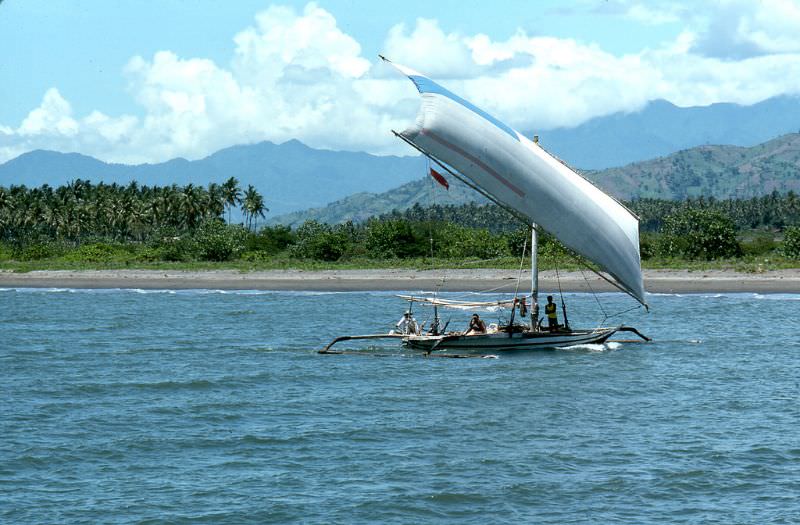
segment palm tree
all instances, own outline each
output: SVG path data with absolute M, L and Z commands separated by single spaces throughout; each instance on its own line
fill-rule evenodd
M 242 206 L 244 214 L 247 219 L 247 228 L 250 229 L 254 220 L 257 227 L 257 216 L 265 217 L 265 213 L 269 211 L 265 206 L 263 198 L 252 185 L 248 185 L 248 189 L 245 193 L 244 198 L 242 202 Z
M 242 192 L 239 186 L 239 181 L 234 177 L 230 177 L 221 187 L 223 200 L 228 210 L 228 223 L 231 223 L 231 208 L 242 203 Z
M 207 207 L 206 214 L 213 218 L 217 218 L 224 213 L 224 208 L 226 204 L 223 192 L 222 186 L 216 183 L 209 183 L 207 187 Z

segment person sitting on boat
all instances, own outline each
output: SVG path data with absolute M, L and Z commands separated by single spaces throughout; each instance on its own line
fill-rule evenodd
M 556 309 L 556 305 L 553 301 L 553 297 L 548 295 L 547 300 L 548 301 L 545 307 L 545 312 L 547 316 L 548 320 L 548 327 L 551 332 L 558 330 L 558 323 Z
M 398 327 L 399 332 L 406 335 L 411 334 L 417 334 L 418 330 L 417 323 L 410 312 L 405 312 L 403 317 L 396 324 L 397 329 Z
M 473 314 L 471 319 L 469 325 L 466 335 L 481 334 L 486 333 L 486 326 L 484 321 L 480 319 L 479 314 Z

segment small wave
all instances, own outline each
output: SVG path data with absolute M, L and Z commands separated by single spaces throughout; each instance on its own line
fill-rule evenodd
M 10 290 L 21 293 L 73 293 L 80 290 L 79 289 L 67 288 L 57 288 L 53 287 L 49 288 L 29 287 L 18 287 Z
M 474 493 L 440 492 L 427 496 L 427 498 L 435 503 L 447 505 L 470 505 L 486 501 L 490 498 L 484 494 Z
M 181 289 L 176 292 L 183 295 L 235 295 L 237 292 L 237 290 L 211 289 Z
M 623 344 L 616 342 L 610 342 L 606 343 L 598 344 L 591 343 L 572 345 L 568 346 L 556 347 L 561 350 L 580 350 L 592 352 L 600 352 L 611 351 L 619 349 Z
M 179 381 L 170 380 L 150 382 L 124 382 L 102 383 L 85 383 L 77 384 L 72 387 L 76 392 L 93 394 L 108 391 L 112 391 L 122 388 L 130 388 L 144 390 L 164 391 L 175 390 L 207 390 L 216 386 L 216 382 L 203 379 Z
M 231 317 L 236 317 L 253 315 L 257 313 L 255 310 L 250 309 L 247 309 L 243 310 L 237 310 L 224 313 L 223 315 Z
M 800 294 L 788 294 L 784 293 L 766 294 L 754 293 L 756 294 L 752 294 L 752 298 L 758 300 L 788 301 L 800 301 Z
M 0 288 L 0 291 L 11 291 L 21 293 L 69 293 L 92 294 L 134 293 L 146 294 L 149 293 L 175 293 L 175 290 L 157 290 L 133 288 L 84 288 L 34 287 L 17 287 L 13 288 Z
M 200 380 L 178 381 L 165 381 L 150 383 L 133 383 L 129 385 L 138 388 L 157 390 L 174 390 L 178 389 L 199 390 L 205 390 L 213 387 L 216 383 L 202 379 Z

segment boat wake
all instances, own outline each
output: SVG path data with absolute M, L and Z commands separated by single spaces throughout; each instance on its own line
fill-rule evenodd
M 596 344 L 590 343 L 573 345 L 560 347 L 556 347 L 560 350 L 577 351 L 600 352 L 614 351 L 622 347 L 622 343 L 616 342 L 606 342 L 608 343 Z

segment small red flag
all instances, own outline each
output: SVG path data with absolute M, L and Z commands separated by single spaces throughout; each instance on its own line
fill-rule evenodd
M 431 167 L 430 170 L 430 174 L 433 178 L 435 180 L 441 185 L 444 187 L 449 190 L 449 184 L 447 180 L 438 172 Z

